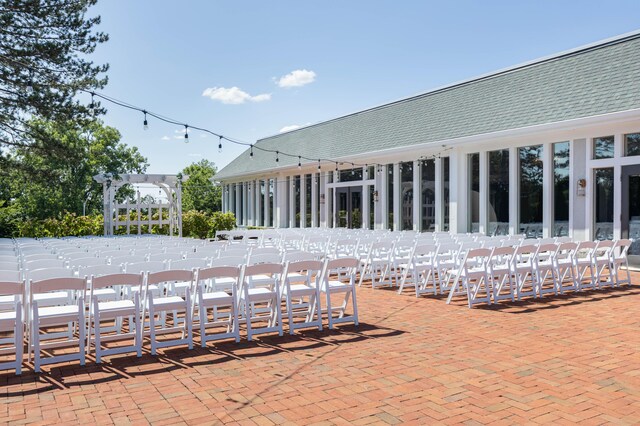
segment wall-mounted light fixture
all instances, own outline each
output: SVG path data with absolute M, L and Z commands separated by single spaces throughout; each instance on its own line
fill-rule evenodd
M 578 196 L 585 196 L 587 182 L 586 179 L 582 178 L 577 180 L 577 185 L 576 192 Z

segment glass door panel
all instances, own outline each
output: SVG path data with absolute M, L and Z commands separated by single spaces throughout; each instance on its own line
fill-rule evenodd
M 621 217 L 622 221 L 621 225 L 622 237 L 630 239 L 632 243 L 628 253 L 629 264 L 640 268 L 640 165 L 622 167 L 622 213 Z

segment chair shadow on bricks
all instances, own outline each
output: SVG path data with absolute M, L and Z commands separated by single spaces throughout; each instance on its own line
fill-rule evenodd
M 640 295 L 640 287 L 636 286 L 629 286 L 623 288 L 619 287 L 568 293 L 555 295 L 548 295 L 541 298 L 529 298 L 513 302 L 507 301 L 503 301 L 489 305 L 479 305 L 473 308 L 476 309 L 513 314 L 524 314 L 570 306 L 575 306 L 587 303 L 600 302 L 622 297 L 634 297 Z

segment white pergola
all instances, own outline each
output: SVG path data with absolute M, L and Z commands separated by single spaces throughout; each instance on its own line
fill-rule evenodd
M 147 225 L 150 233 L 152 225 L 169 225 L 169 232 L 171 236 L 175 235 L 182 236 L 182 200 L 181 196 L 182 182 L 187 180 L 188 176 L 152 174 L 123 174 L 116 177 L 110 174 L 102 174 L 94 176 L 94 180 L 103 185 L 104 236 L 115 235 L 115 230 L 122 226 L 126 226 L 127 234 L 131 234 L 131 227 L 135 228 L 133 233 L 142 234 L 142 225 Z M 139 191 L 136 193 L 136 203 L 129 202 L 121 204 L 117 203 L 115 199 L 116 190 L 127 184 L 146 184 L 155 185 L 166 194 L 167 203 L 155 203 L 151 204 L 142 202 Z M 148 210 L 147 219 L 143 220 L 141 213 L 142 208 Z M 163 220 L 163 208 L 168 212 L 168 218 Z M 158 219 L 153 219 L 154 210 L 158 213 Z M 136 212 L 135 219 L 131 219 L 131 212 Z M 121 220 L 120 215 L 124 215 L 125 219 Z

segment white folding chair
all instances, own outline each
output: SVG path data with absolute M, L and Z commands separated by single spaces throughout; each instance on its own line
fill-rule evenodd
M 21 375 L 24 339 L 23 311 L 23 304 L 25 289 L 25 285 L 18 271 L 0 271 L 0 333 L 4 334 L 0 342 L 1 347 L 0 350 L 0 355 L 14 354 L 13 360 L 0 363 L 0 370 L 15 369 L 15 375 Z M 14 337 L 5 337 L 9 332 Z
M 167 270 L 162 272 L 148 273 L 145 278 L 145 288 L 143 310 L 143 322 L 145 318 L 145 310 L 148 311 L 149 333 L 151 344 L 151 354 L 156 355 L 158 348 L 174 346 L 186 344 L 191 350 L 193 347 L 191 311 L 191 288 L 186 288 L 184 298 L 176 295 L 172 296 L 155 296 L 154 292 L 150 290 L 150 286 L 180 282 L 189 282 L 193 284 L 195 272 L 182 270 Z M 168 334 L 181 332 L 181 338 L 158 341 L 157 334 Z M 166 312 L 174 312 L 172 328 L 166 325 Z M 184 319 L 180 322 L 177 316 L 178 312 L 184 312 Z M 156 322 L 156 313 L 160 314 L 160 321 Z
M 632 243 L 632 241 L 628 239 L 622 239 L 616 241 L 610 252 L 611 262 L 614 279 L 617 286 L 627 284 L 625 285 L 630 285 L 631 281 L 627 256 Z M 623 268 L 626 273 L 626 278 L 621 278 L 620 275 Z
M 30 310 L 30 329 L 28 346 L 29 350 L 29 358 L 33 350 L 35 371 L 40 373 L 42 365 L 75 360 L 80 360 L 80 365 L 85 366 L 85 334 L 86 330 L 84 296 L 87 285 L 87 279 L 70 277 L 68 278 L 54 278 L 37 281 L 31 281 L 30 286 L 29 300 Z M 40 307 L 38 300 L 33 296 L 49 293 L 67 292 L 77 297 L 71 297 L 69 303 L 56 306 Z M 78 338 L 73 337 L 76 330 L 70 330 L 62 340 L 51 341 L 55 337 L 49 336 L 51 340 L 45 343 L 41 342 L 44 338 L 40 331 L 47 328 L 63 325 L 77 328 Z M 60 355 L 53 355 L 45 358 L 41 358 L 41 351 L 63 347 L 75 346 L 79 345 L 79 352 Z
M 238 310 L 238 297 L 237 292 L 239 285 L 243 278 L 243 267 L 237 266 L 220 266 L 215 267 L 199 269 L 197 273 L 196 294 L 191 312 L 192 318 L 196 318 L 195 313 L 195 307 L 197 307 L 201 341 L 201 346 L 206 348 L 206 342 L 220 339 L 233 338 L 236 342 L 240 341 Z M 233 280 L 234 284 L 230 288 L 230 292 L 213 290 L 214 286 L 208 285 L 208 281 Z M 207 329 L 225 327 L 225 332 L 207 333 Z M 227 309 L 227 314 L 221 321 L 219 313 L 220 309 Z M 212 320 L 209 320 L 209 309 L 213 310 Z
M 614 242 L 610 240 L 602 240 L 604 241 L 599 241 L 593 253 L 593 259 L 596 275 L 597 287 L 601 288 L 605 286 L 609 286 L 613 287 L 615 284 L 613 271 L 611 261 L 611 252 L 614 246 Z
M 406 286 L 413 286 L 415 290 L 416 298 L 422 294 L 429 293 L 436 295 L 438 291 L 437 274 L 436 259 L 438 250 L 438 246 L 434 244 L 430 244 L 418 243 L 413 249 L 410 255 L 409 260 L 406 264 L 402 263 L 395 265 L 401 273 L 401 279 L 398 293 L 401 294 Z
M 394 243 L 389 241 L 374 242 L 370 246 L 365 260 L 361 262 L 361 267 L 360 278 L 358 286 L 361 286 L 366 276 L 371 280 L 372 288 L 387 286 L 392 286 L 393 282 L 391 274 L 393 250 L 394 250 Z
M 593 258 L 597 243 L 590 241 L 585 241 L 579 243 L 574 255 L 573 262 L 576 274 L 576 286 L 580 291 L 586 288 L 596 289 L 597 274 L 595 270 L 595 264 Z
M 574 242 L 562 242 L 558 244 L 558 249 L 555 256 L 555 264 L 557 283 L 560 292 L 562 295 L 566 291 L 577 291 L 578 289 L 575 270 L 573 263 L 578 244 Z
M 455 242 L 438 242 L 438 248 L 437 255 L 435 259 L 439 286 L 441 295 L 449 291 L 452 284 L 452 279 L 458 275 L 460 266 L 461 245 Z
M 450 289 L 449 295 L 446 303 L 450 303 L 457 290 L 456 286 L 461 285 L 466 291 L 469 309 L 476 304 L 483 303 L 491 304 L 491 296 L 489 278 L 489 273 L 487 268 L 487 264 L 491 256 L 492 250 L 487 248 L 476 248 L 468 250 L 461 266 L 460 272 L 456 278 L 454 285 Z
M 533 245 L 525 245 L 517 247 L 512 262 L 512 271 L 515 279 L 517 300 L 520 300 L 524 297 L 528 296 L 537 297 L 537 283 L 534 268 L 534 260 L 537 250 L 537 246 Z
M 243 309 L 243 318 L 246 323 L 248 340 L 251 341 L 254 335 L 264 333 L 277 332 L 281 337 L 283 333 L 281 315 L 279 282 L 283 267 L 281 263 L 263 263 L 255 265 L 246 266 L 244 272 L 243 280 L 240 285 L 239 294 L 240 301 L 239 304 Z M 260 327 L 254 327 L 253 322 L 266 322 L 266 326 Z M 260 307 L 266 305 L 266 310 Z M 269 280 L 264 278 L 269 276 Z
M 134 352 L 141 358 L 142 340 L 142 326 L 140 322 L 141 316 L 139 296 L 141 292 L 143 283 L 143 274 L 133 274 L 117 273 L 100 276 L 92 276 L 90 290 L 89 328 L 87 348 L 90 353 L 92 341 L 95 349 L 96 362 L 100 363 L 103 356 L 113 355 Z M 116 288 L 120 289 L 124 287 L 136 287 L 137 291 L 133 292 L 134 296 L 133 300 L 123 299 L 124 300 L 101 301 L 96 293 L 100 290 Z M 110 348 L 103 348 L 103 343 L 133 339 L 133 343 L 129 345 L 121 345 Z M 128 331 L 123 331 L 123 318 L 129 318 Z M 102 321 L 114 321 L 115 327 L 104 327 Z M 102 334 L 106 331 L 115 331 L 115 333 Z
M 555 259 L 558 247 L 555 243 L 546 243 L 539 245 L 535 255 L 533 263 L 535 276 L 536 285 L 538 296 L 542 297 L 546 294 L 552 294 L 557 295 L 559 291 L 559 287 L 557 277 L 556 261 Z
M 360 263 L 359 259 L 351 257 L 344 257 L 331 260 L 326 260 L 323 266 L 320 282 L 320 291 L 326 295 L 326 309 L 329 329 L 333 329 L 335 324 L 347 322 L 353 322 L 357 327 L 358 323 L 358 311 L 356 293 L 356 272 Z M 344 298 L 339 307 L 333 307 L 331 296 L 335 294 L 344 294 Z M 352 315 L 346 315 L 346 311 L 349 301 L 351 299 L 352 307 L 353 311 Z M 337 318 L 333 313 L 337 312 Z
M 294 330 L 304 328 L 315 327 L 322 331 L 322 317 L 320 303 L 320 288 L 319 283 L 320 275 L 322 271 L 323 263 L 315 260 L 310 261 L 291 262 L 287 262 L 282 277 L 282 295 L 286 300 L 286 305 L 289 329 L 290 334 L 294 334 Z M 295 316 L 300 316 L 304 317 L 304 321 L 300 322 L 294 322 Z
M 488 263 L 488 268 L 492 299 L 495 303 L 501 300 L 509 300 L 514 301 L 516 290 L 515 282 L 512 271 L 512 263 L 516 250 L 514 246 L 504 247 L 493 247 Z

